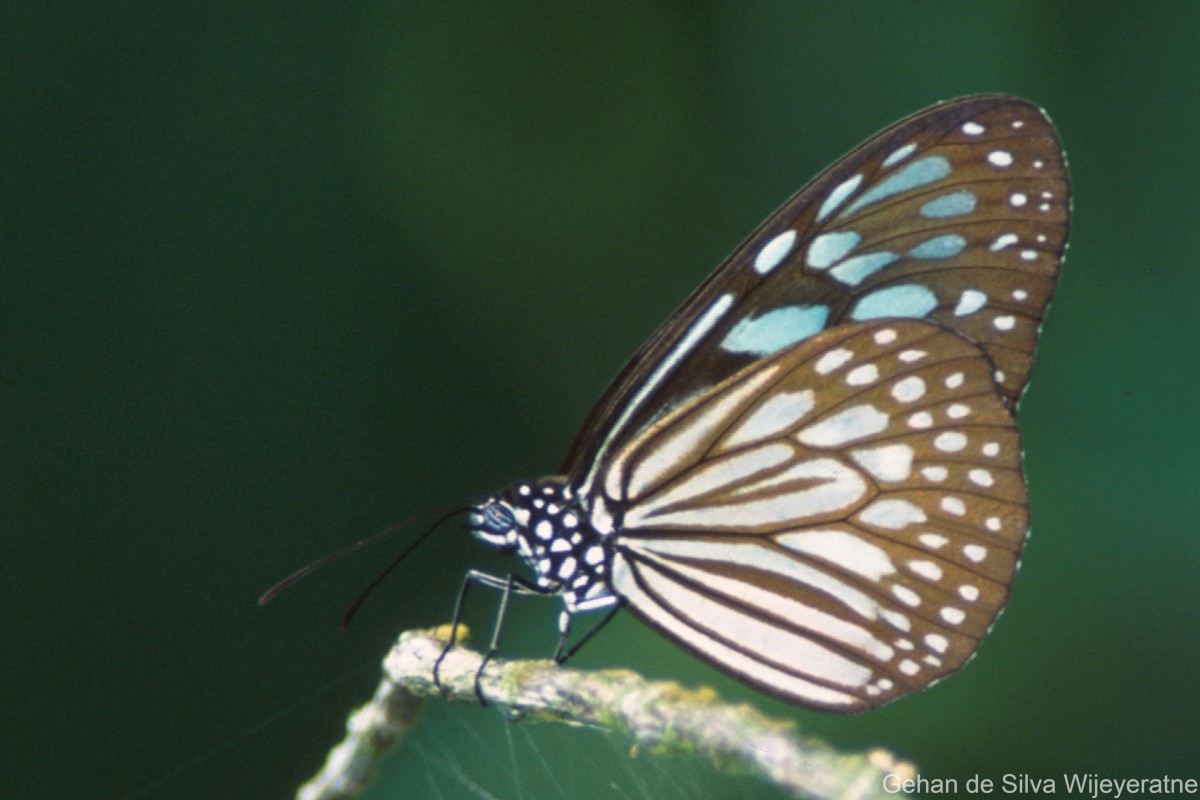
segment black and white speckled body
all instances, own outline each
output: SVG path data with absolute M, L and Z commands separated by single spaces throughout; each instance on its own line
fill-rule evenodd
M 609 583 L 612 566 L 611 538 L 593 528 L 579 498 L 561 478 L 550 478 L 534 483 L 522 483 L 505 490 L 474 510 L 469 519 L 469 527 L 475 536 L 504 552 L 518 554 L 534 571 L 536 591 L 561 595 L 565 606 L 561 627 L 565 631 L 573 613 L 612 607 L 618 600 Z

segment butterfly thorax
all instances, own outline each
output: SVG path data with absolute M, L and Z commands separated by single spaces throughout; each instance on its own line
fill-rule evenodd
M 505 553 L 515 553 L 533 570 L 537 589 L 548 594 L 561 594 L 568 612 L 585 611 L 611 606 L 617 600 L 608 583 L 611 570 L 611 541 L 592 527 L 578 497 L 562 479 L 555 477 L 532 483 L 520 483 L 501 492 L 482 505 L 475 508 L 469 519 L 469 527 L 476 537 Z

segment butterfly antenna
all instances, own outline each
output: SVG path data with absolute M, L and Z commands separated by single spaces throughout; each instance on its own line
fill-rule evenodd
M 436 509 L 418 514 L 401 521 L 371 536 L 353 543 L 319 559 L 284 578 L 261 595 L 258 600 L 259 605 L 265 605 L 285 590 L 317 570 L 361 548 L 390 536 L 421 518 L 440 513 L 448 512 L 436 523 L 434 528 L 453 515 L 465 511 L 467 506 L 451 508 Z M 419 538 L 417 544 L 429 535 L 428 531 Z M 405 551 L 405 555 L 413 549 L 414 545 Z
M 449 510 L 435 522 L 386 567 L 358 596 L 347 610 L 341 622 L 341 629 L 346 630 L 359 609 L 368 597 L 387 577 L 397 566 L 421 544 L 441 525 L 454 516 L 470 509 L 468 505 Z

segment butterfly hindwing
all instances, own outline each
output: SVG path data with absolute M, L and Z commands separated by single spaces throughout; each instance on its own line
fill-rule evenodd
M 572 445 L 561 471 L 586 489 L 607 457 L 651 422 L 752 363 L 836 325 L 879 318 L 932 319 L 980 344 L 995 364 L 1001 394 L 1013 408 L 1027 382 L 1039 325 L 1054 286 L 1066 239 L 1069 189 L 1061 147 L 1051 124 L 1037 106 L 1008 96 L 975 96 L 928 108 L 887 128 L 834 165 L 797 194 L 758 228 L 652 336 L 602 395 Z
M 1011 411 L 994 389 L 992 364 L 980 348 L 952 332 L 928 323 L 902 320 L 838 326 L 751 367 L 651 425 L 626 446 L 601 477 L 607 507 L 625 509 L 613 560 L 612 585 L 633 613 L 727 672 L 785 700 L 850 713 L 885 701 L 958 669 L 969 657 L 1003 606 L 1027 529 L 1026 493 L 1021 474 L 1020 445 Z

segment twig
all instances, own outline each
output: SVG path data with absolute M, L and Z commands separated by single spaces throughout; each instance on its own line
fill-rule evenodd
M 903 797 L 885 789 L 885 777 L 902 780 L 914 776 L 916 768 L 881 749 L 845 755 L 817 739 L 796 736 L 792 721 L 772 720 L 749 706 L 721 703 L 711 689 L 688 690 L 672 682 L 649 681 L 628 670 L 578 671 L 543 661 L 493 661 L 485 669 L 480 688 L 489 703 L 512 717 L 564 722 L 626 733 L 637 746 L 706 753 L 717 765 L 739 765 L 757 772 L 794 797 L 835 800 Z M 329 753 L 323 769 L 297 792 L 297 800 L 343 800 L 357 795 L 388 748 L 413 727 L 426 698 L 440 696 L 431 671 L 448 638 L 448 627 L 434 630 L 403 632 L 384 661 L 384 676 L 372 700 L 349 717 L 346 738 Z M 458 647 L 443 660 L 439 674 L 449 700 L 477 702 L 473 683 L 482 657 L 476 652 Z

